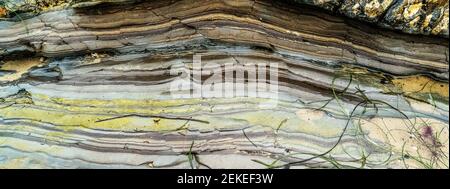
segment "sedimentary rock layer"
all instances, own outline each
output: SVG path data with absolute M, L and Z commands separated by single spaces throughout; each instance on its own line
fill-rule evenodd
M 448 168 L 448 42 L 445 38 L 403 34 L 370 26 L 314 8 L 269 1 L 160 1 L 156 0 L 129 4 L 105 4 L 74 9 L 68 8 L 46 12 L 18 22 L 0 21 L 0 54 L 2 61 L 0 76 L 0 167 L 87 168 L 171 168 L 175 167 L 224 168 L 351 168 Z M 203 70 L 199 70 L 196 63 L 201 62 Z M 222 92 L 208 90 L 213 86 Z M 203 90 L 197 94 L 199 85 Z
M 436 35 L 443 36 L 448 38 L 448 24 L 449 4 L 448 0 L 428 0 L 424 1 L 420 0 L 280 0 L 284 2 L 294 2 L 303 5 L 308 5 L 318 7 L 333 13 L 344 15 L 348 17 L 357 19 L 380 26 L 387 28 L 401 31 L 406 33 L 432 35 Z M 25 13 L 29 15 L 37 14 L 44 11 L 67 8 L 68 7 L 87 7 L 100 4 L 123 4 L 141 2 L 136 0 L 4 0 L 2 4 L 9 12 L 0 13 L 0 15 L 8 16 L 15 16 L 19 13 Z
M 428 0 L 424 1 L 420 0 L 293 0 L 297 2 L 308 4 L 324 8 L 336 12 L 340 13 L 349 17 L 354 18 L 376 24 L 383 27 L 402 31 L 406 33 L 440 35 L 448 38 L 448 26 L 449 0 Z

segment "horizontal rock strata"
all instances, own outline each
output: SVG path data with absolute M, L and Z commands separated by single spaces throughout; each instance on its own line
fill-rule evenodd
M 448 168 L 448 41 L 442 37 L 404 34 L 382 29 L 311 7 L 295 6 L 287 2 L 257 1 L 162 1 L 156 0 L 129 4 L 98 4 L 93 1 L 83 1 L 74 9 L 69 6 L 44 12 L 19 21 L 7 20 L 0 22 L 0 167 L 5 168 L 352 168 Z M 383 9 L 378 12 L 355 13 L 360 19 L 376 21 L 389 18 L 402 1 L 396 1 L 391 4 L 382 2 Z M 352 4 L 335 4 L 331 2 L 327 7 L 345 12 Z M 434 22 L 417 33 L 431 32 L 438 22 Z M 208 83 L 222 90 L 212 92 Z M 364 1 L 362 6 L 367 7 L 372 3 Z M 253 96 L 251 87 L 259 90 Z M 198 94 L 198 86 L 204 86 L 203 90 Z M 301 3 L 317 4 L 315 0 Z M 203 71 L 197 68 L 200 61 Z
M 420 0 L 281 0 L 284 2 L 290 2 L 318 7 L 333 13 L 344 15 L 348 17 L 353 18 L 387 28 L 413 34 L 438 35 L 448 38 L 449 33 L 448 28 L 449 4 L 448 0 L 428 0 L 424 1 Z M 24 12 L 24 16 L 35 15 L 45 11 L 61 9 L 69 7 L 79 8 L 82 7 L 88 7 L 101 4 L 128 4 L 142 1 L 130 0 L 4 0 L 2 5 L 6 11 L 3 11 L 0 15 L 14 17 Z

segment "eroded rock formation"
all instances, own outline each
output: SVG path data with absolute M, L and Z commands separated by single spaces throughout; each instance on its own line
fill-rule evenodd
M 448 40 L 448 1 L 420 1 L 297 1 L 319 7 L 306 6 L 284 1 L 226 1 L 220 0 L 206 1 L 119 1 L 59 1 L 43 10 L 41 3 L 37 14 L 18 5 L 22 12 L 0 21 L 0 143 L 0 167 L 87 168 L 115 167 L 120 168 L 170 168 L 174 167 L 227 168 L 322 168 L 448 168 Z M 195 86 L 209 82 L 223 87 L 223 93 L 195 93 Z M 257 96 L 249 95 L 251 83 L 262 77 L 267 80 L 258 84 L 274 90 L 259 91 Z M 377 27 L 369 22 L 406 32 L 402 33 Z M 207 70 L 198 70 L 195 64 L 201 61 Z M 187 84 L 188 88 L 174 89 L 174 84 Z M 229 81 L 220 77 L 229 75 L 235 80 Z M 331 12 L 340 12 L 348 17 L 336 15 Z M 243 70 L 247 71 L 241 75 L 236 73 Z

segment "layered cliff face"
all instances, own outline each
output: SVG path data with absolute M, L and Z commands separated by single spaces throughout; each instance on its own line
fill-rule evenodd
M 3 1 L 0 25 L 0 168 L 248 168 L 448 168 L 448 77 L 448 1 L 267 1 L 184 0 L 120 1 L 116 0 L 32 1 Z
M 382 27 L 413 34 L 438 35 L 448 38 L 449 34 L 448 28 L 449 18 L 449 0 L 280 0 L 283 2 L 294 2 L 299 4 L 299 6 L 308 5 L 318 7 L 333 13 L 340 14 L 352 18 L 375 24 Z M 74 7 L 76 8 L 85 7 L 106 3 L 115 4 L 126 4 L 140 2 L 143 0 L 4 0 L 2 6 L 9 11 L 11 16 L 16 16 L 15 12 L 27 13 L 29 15 L 34 15 L 46 11 Z M 5 16 L 7 12 L 1 13 Z

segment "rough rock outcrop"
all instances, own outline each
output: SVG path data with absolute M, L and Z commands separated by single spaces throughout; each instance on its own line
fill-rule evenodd
M 338 12 L 351 18 L 354 18 L 376 24 L 383 27 L 402 31 L 407 33 L 418 34 L 425 34 L 440 35 L 448 38 L 449 8 L 449 0 L 363 0 L 293 0 L 297 2 L 308 4 L 324 8 L 334 12 Z

